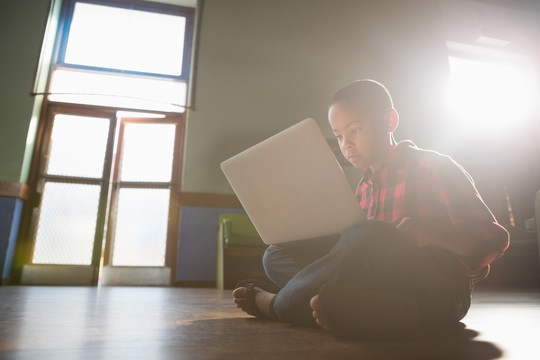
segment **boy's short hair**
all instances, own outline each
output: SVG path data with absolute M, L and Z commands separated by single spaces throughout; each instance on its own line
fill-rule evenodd
M 359 106 L 364 109 L 373 111 L 376 113 L 382 113 L 387 110 L 393 109 L 393 101 L 390 93 L 386 87 L 377 81 L 369 79 L 363 79 L 352 82 L 336 92 L 330 100 L 330 106 L 331 106 L 337 103 L 344 102 L 352 105 Z

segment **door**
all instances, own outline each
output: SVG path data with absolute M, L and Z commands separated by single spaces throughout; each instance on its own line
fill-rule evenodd
M 96 283 L 101 255 L 101 249 L 107 210 L 108 186 L 114 141 L 115 119 L 108 114 L 57 107 L 53 107 L 47 117 L 44 133 L 44 140 L 40 157 L 36 191 L 37 197 L 32 224 L 33 250 L 30 263 L 23 268 L 22 282 L 26 284 L 75 284 L 88 285 Z
M 53 106 L 49 112 L 44 129 L 36 190 L 38 197 L 33 215 L 32 238 L 33 249 L 30 263 L 24 266 L 21 283 L 28 284 L 95 285 L 101 279 L 104 284 L 155 285 L 168 285 L 174 259 L 167 254 L 173 254 L 177 228 L 176 182 L 183 135 L 183 120 L 180 116 L 168 117 L 161 113 L 152 118 L 127 118 L 112 109 L 104 111 L 57 106 Z
M 177 215 L 176 202 L 173 198 L 176 193 L 176 177 L 177 169 L 174 155 L 180 152 L 177 148 L 181 128 L 174 119 L 144 118 L 121 118 L 120 123 L 118 149 L 115 160 L 111 201 L 111 207 L 104 260 L 105 264 L 102 280 L 104 285 L 167 285 L 170 281 L 170 262 L 167 257 L 169 244 L 174 244 L 176 236 L 175 227 Z

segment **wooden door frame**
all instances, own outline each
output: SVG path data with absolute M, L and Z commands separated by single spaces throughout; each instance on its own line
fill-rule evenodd
M 28 182 L 29 196 L 23 207 L 19 235 L 17 241 L 13 265 L 13 284 L 21 284 L 22 270 L 24 265 L 31 264 L 34 244 L 32 226 L 34 222 L 34 208 L 39 205 L 40 196 L 36 191 L 40 175 L 40 170 L 43 165 L 43 154 L 48 144 L 46 129 L 54 109 L 65 109 L 85 116 L 104 117 L 112 116 L 115 120 L 119 111 L 153 114 L 159 113 L 169 117 L 178 119 L 175 142 L 172 174 L 173 172 L 171 195 L 169 209 L 169 219 L 166 249 L 166 266 L 171 267 L 171 276 L 170 283 L 173 283 L 177 265 L 176 257 L 179 228 L 179 213 L 180 209 L 178 201 L 181 190 L 181 184 L 183 165 L 187 111 L 182 113 L 99 106 L 52 102 L 45 99 L 42 107 L 33 152 Z M 114 124 L 115 132 L 119 124 Z
M 185 133 L 185 116 L 177 116 L 182 114 L 176 114 L 175 116 L 167 115 L 163 118 L 156 118 L 154 123 L 165 124 L 176 124 L 173 149 L 174 153 L 171 173 L 168 216 L 167 234 L 165 256 L 165 263 L 164 265 L 171 268 L 171 279 L 176 270 L 176 254 L 179 229 L 179 217 L 178 194 L 180 191 L 180 186 L 182 171 L 183 154 Z M 112 185 L 110 214 L 116 211 L 117 202 L 115 198 L 116 194 L 115 186 L 121 183 L 117 178 L 120 173 L 120 167 L 123 144 L 123 133 L 126 124 L 139 123 L 149 123 L 150 118 L 119 118 L 118 129 L 118 140 L 116 146 L 117 150 L 115 155 L 114 168 L 111 173 Z M 115 227 L 115 221 L 114 216 L 109 216 L 108 221 L 106 238 L 107 242 L 104 253 L 104 265 L 110 265 L 113 242 L 113 235 Z

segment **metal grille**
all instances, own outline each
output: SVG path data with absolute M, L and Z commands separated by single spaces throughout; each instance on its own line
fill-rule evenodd
M 98 206 L 101 186 L 97 185 L 47 182 L 44 187 L 42 203 L 39 215 L 38 225 L 33 258 L 33 264 L 57 264 L 90 265 L 91 261 L 98 213 Z
M 165 266 L 165 258 L 170 190 L 166 189 L 120 189 L 114 239 L 112 262 L 114 266 Z
M 55 116 L 51 139 L 51 144 L 46 174 L 53 175 L 89 178 L 101 178 L 103 174 L 103 170 L 110 120 L 105 118 L 99 118 L 68 115 L 59 114 Z

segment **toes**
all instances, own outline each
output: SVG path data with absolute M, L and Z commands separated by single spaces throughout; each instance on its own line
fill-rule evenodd
M 233 297 L 236 298 L 245 298 L 246 292 L 247 289 L 245 287 L 241 287 L 233 290 Z
M 236 305 L 236 307 L 249 314 L 250 310 L 249 300 L 245 297 L 247 289 L 245 287 L 241 287 L 234 290 L 233 291 L 233 300 Z
M 310 300 L 310 305 L 313 310 L 312 315 L 315 320 L 316 324 L 326 330 L 329 330 L 328 326 L 325 323 L 320 311 L 319 300 L 319 296 L 317 295 Z
M 319 295 L 315 295 L 310 301 L 310 305 L 314 312 L 319 310 Z
M 322 320 L 319 313 L 317 311 L 313 311 L 313 317 L 318 325 L 321 326 L 322 326 Z
M 234 298 L 233 300 L 235 304 L 245 304 L 247 303 L 247 299 L 243 298 Z
M 249 307 L 248 300 L 244 298 L 236 298 L 235 297 L 234 302 L 236 305 L 236 307 L 241 309 L 244 311 L 249 310 Z

